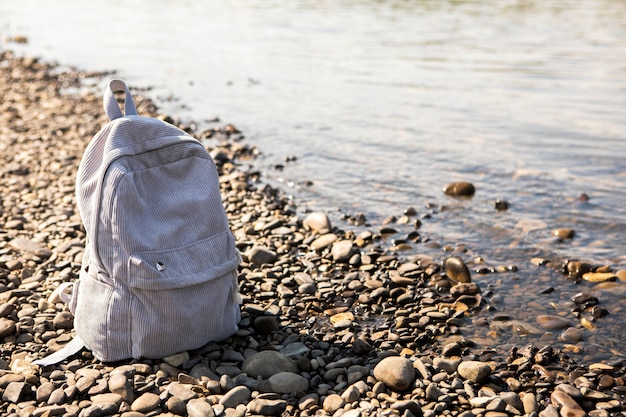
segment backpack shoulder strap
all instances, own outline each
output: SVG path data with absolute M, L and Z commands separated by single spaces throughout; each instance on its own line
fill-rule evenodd
M 110 121 L 124 116 L 137 115 L 136 107 L 134 101 L 127 85 L 125 82 L 119 79 L 111 79 L 105 89 L 103 100 L 103 104 L 106 114 Z M 124 115 L 122 112 L 114 95 L 117 92 L 125 92 L 124 107 Z

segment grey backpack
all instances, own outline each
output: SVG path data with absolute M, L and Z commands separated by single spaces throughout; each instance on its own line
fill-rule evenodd
M 76 197 L 87 238 L 79 279 L 74 286 L 70 302 L 77 337 L 101 361 L 113 361 L 130 358 L 157 358 L 200 347 L 209 342 L 222 340 L 235 333 L 240 316 L 237 268 L 240 259 L 221 199 L 218 174 L 212 158 L 202 144 L 185 132 L 159 119 L 139 116 L 127 85 L 122 80 L 111 80 L 105 89 L 104 105 L 109 121 L 90 142 L 81 161 L 76 178 Z M 124 115 L 113 94 L 119 91 L 125 92 Z

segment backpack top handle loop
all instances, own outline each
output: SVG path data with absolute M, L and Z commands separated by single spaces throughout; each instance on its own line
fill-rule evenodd
M 113 120 L 124 116 L 137 115 L 136 107 L 133 99 L 128 87 L 124 81 L 117 79 L 111 79 L 105 89 L 103 100 L 103 105 L 108 118 L 112 121 Z M 123 114 L 117 101 L 114 95 L 117 92 L 125 92 L 124 107 L 124 114 Z

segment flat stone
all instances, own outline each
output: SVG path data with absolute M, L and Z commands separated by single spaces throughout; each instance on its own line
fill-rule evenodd
M 436 369 L 440 369 L 446 371 L 449 375 L 455 372 L 461 362 L 461 359 L 452 359 L 439 357 L 433 358 L 433 365 Z
M 73 314 L 68 311 L 64 311 L 56 314 L 53 320 L 53 326 L 57 329 L 71 329 L 74 327 L 73 322 Z
M 67 399 L 66 393 L 65 392 L 63 388 L 58 388 L 53 391 L 48 399 L 48 404 L 53 405 L 58 405 L 64 403 Z
M 212 407 L 206 400 L 201 398 L 196 398 L 198 399 L 193 399 L 188 402 L 186 407 L 187 415 L 189 417 L 215 417 L 214 411 Z
M 405 415 L 404 413 L 408 410 L 413 416 L 418 417 L 422 417 L 423 413 L 422 409 L 417 400 L 401 400 L 393 403 L 390 408 L 393 410 L 396 410 Z
M 278 256 L 275 252 L 268 248 L 263 246 L 254 246 L 245 253 L 245 255 L 251 263 L 260 266 L 264 264 L 272 264 L 276 261 Z
M 311 249 L 314 250 L 320 250 L 325 248 L 329 246 L 338 239 L 338 236 L 332 233 L 328 233 L 321 236 L 314 240 L 310 245 Z
M 7 374 L 0 376 L 0 388 L 5 389 L 10 383 L 15 382 L 24 382 L 25 380 L 25 376 L 20 374 L 12 373 L 7 373 Z
M 182 352 L 167 356 L 161 359 L 163 360 L 164 362 L 176 368 L 180 367 L 181 366 L 190 359 L 189 353 L 185 351 L 186 352 Z
M 552 403 L 560 407 L 560 412 L 562 416 L 573 417 L 585 417 L 586 413 L 574 399 L 565 392 L 561 390 L 554 390 L 551 395 L 551 399 Z
M 570 321 L 566 319 L 559 316 L 551 315 L 540 315 L 535 318 L 540 327 L 547 330 L 555 330 L 564 329 L 570 327 L 571 325 Z
M 582 275 L 582 278 L 587 281 L 596 283 L 608 281 L 614 281 L 618 278 L 614 273 L 610 272 L 589 272 Z
M 198 395 L 197 393 L 187 386 L 178 382 L 172 382 L 167 386 L 167 390 L 171 395 L 180 399 L 185 402 L 197 397 Z
M 107 416 L 117 414 L 119 407 L 117 404 L 113 403 L 102 402 L 100 403 L 95 403 L 81 410 L 80 417 L 94 417 Z
M 280 354 L 281 353 L 292 359 L 296 359 L 300 357 L 305 357 L 310 354 L 311 350 L 308 346 L 301 342 L 294 342 L 296 343 L 291 343 L 286 346 L 280 350 Z
M 346 403 L 342 397 L 337 394 L 330 394 L 324 399 L 322 407 L 323 407 L 324 411 L 328 412 L 328 413 L 332 414 L 339 409 L 344 407 Z
M 306 392 L 309 387 L 309 381 L 302 376 L 294 372 L 281 372 L 273 375 L 268 379 L 269 382 L 273 391 L 279 393 L 283 393 Z
M 67 407 L 64 405 L 49 405 L 36 408 L 32 414 L 34 417 L 47 416 L 45 417 L 59 416 L 63 415 L 67 413 Z
M 220 400 L 219 404 L 223 405 L 226 408 L 235 408 L 237 405 L 245 403 L 251 398 L 251 390 L 244 386 L 238 386 L 228 391 Z
M 450 294 L 456 297 L 464 295 L 475 295 L 481 293 L 480 287 L 475 283 L 460 283 L 450 288 Z
M 252 355 L 242 364 L 241 370 L 245 373 L 254 378 L 260 377 L 266 379 L 280 372 L 297 372 L 298 370 L 296 363 L 287 356 L 279 352 L 267 350 L 268 351 L 262 351 Z
M 552 231 L 552 235 L 559 239 L 563 240 L 572 239 L 575 237 L 575 230 L 570 228 L 560 228 Z
M 189 373 L 191 377 L 196 378 L 194 379 L 200 380 L 204 377 L 214 380 L 219 380 L 219 376 L 207 365 L 203 363 L 199 363 L 193 367 Z
M 278 399 L 256 398 L 250 402 L 247 406 L 248 411 L 252 414 L 267 416 L 278 416 L 282 415 L 285 411 L 287 406 L 286 400 Z
M 143 413 L 148 413 L 156 409 L 160 404 L 160 400 L 159 396 L 153 393 L 149 392 L 143 394 L 134 401 L 131 405 L 131 411 L 137 411 Z
M 523 405 L 523 410 L 525 414 L 527 414 L 536 413 L 538 409 L 538 406 L 535 393 L 529 392 L 528 392 L 523 395 L 522 399 Z
M 18 403 L 26 393 L 27 389 L 27 384 L 24 382 L 10 382 L 3 391 L 2 396 L 2 401 L 7 402 L 14 403 Z
M 99 394 L 92 396 L 91 397 L 91 401 L 94 403 L 114 403 L 118 405 L 118 406 L 121 405 L 124 400 L 121 395 L 113 393 L 102 393 L 104 394 Z

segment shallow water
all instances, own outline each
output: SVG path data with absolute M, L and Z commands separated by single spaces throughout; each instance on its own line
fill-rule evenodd
M 626 2 L 608 0 L 506 1 L 307 1 L 289 2 L 244 0 L 237 2 L 201 1 L 65 1 L 0 0 L 0 37 L 28 36 L 27 46 L 3 42 L 1 47 L 93 71 L 114 69 L 134 87 L 154 87 L 152 91 L 165 110 L 208 127 L 212 118 L 237 125 L 265 155 L 257 162 L 268 180 L 296 196 L 302 209 L 325 209 L 342 228 L 341 216 L 363 213 L 374 229 L 389 215 L 401 216 L 406 207 L 415 207 L 423 218 L 422 234 L 452 249 L 463 243 L 469 251 L 461 255 L 468 261 L 479 255 L 490 265 L 516 264 L 519 273 L 476 275 L 474 279 L 501 299 L 497 309 L 532 323 L 538 304 L 567 314 L 569 297 L 581 290 L 591 290 L 592 284 L 575 285 L 554 272 L 531 265 L 531 257 L 562 258 L 573 257 L 626 270 L 626 161 Z M 625 353 L 624 284 L 612 290 L 600 292 L 601 305 L 611 313 L 585 336 L 589 344 L 618 339 L 610 348 Z M 478 192 L 471 200 L 456 200 L 442 195 L 442 186 L 461 179 L 475 183 Z M 568 227 L 577 231 L 572 241 L 556 242 L 549 233 L 554 229 Z M 488 336 L 501 345 L 529 338 L 500 331 Z M 415 243 L 412 251 L 444 257 L 441 249 Z M 499 213 L 493 208 L 497 198 L 510 202 L 510 209 Z M 557 289 L 550 295 L 538 295 L 538 290 L 549 285 Z M 612 356 L 607 346 L 589 360 Z M 582 192 L 591 197 L 587 204 L 577 201 Z M 398 237 L 404 236 L 411 227 L 400 225 Z

